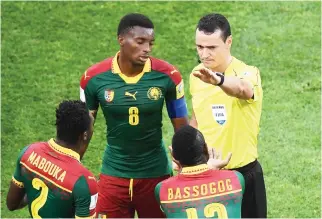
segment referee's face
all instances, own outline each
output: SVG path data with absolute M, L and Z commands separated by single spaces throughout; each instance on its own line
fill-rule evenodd
M 230 49 L 232 41 L 232 39 L 230 35 L 225 42 L 222 37 L 222 31 L 218 30 L 213 33 L 206 33 L 197 29 L 196 32 L 196 47 L 200 60 L 205 66 L 206 67 L 215 70 L 222 65 L 225 64 L 227 59 L 230 55 Z
M 122 53 L 126 56 L 133 65 L 144 65 L 145 63 L 148 59 L 152 50 L 152 48 L 154 41 L 154 30 L 151 28 L 147 28 L 136 26 L 122 36 L 119 37 L 119 41 L 121 46 Z

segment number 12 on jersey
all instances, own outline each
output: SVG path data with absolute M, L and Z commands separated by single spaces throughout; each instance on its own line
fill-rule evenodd
M 139 123 L 139 109 L 136 107 L 130 107 L 129 110 L 129 124 L 135 126 L 133 125 L 138 125 Z
M 213 218 L 215 215 L 216 212 L 219 219 L 226 219 L 228 218 L 227 211 L 224 205 L 220 203 L 213 203 L 206 205 L 204 209 L 204 217 L 209 218 Z M 187 208 L 186 211 L 188 219 L 198 219 L 197 209 L 195 208 Z

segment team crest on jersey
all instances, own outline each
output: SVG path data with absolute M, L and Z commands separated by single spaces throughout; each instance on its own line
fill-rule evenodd
M 227 118 L 227 115 L 225 105 L 221 104 L 215 104 L 217 105 L 212 105 L 212 113 L 215 120 L 218 124 L 222 125 L 226 122 Z
M 114 98 L 114 92 L 115 91 L 106 89 L 105 91 L 105 95 L 103 96 L 105 96 L 105 100 L 108 102 L 111 102 Z
M 162 94 L 162 92 L 160 88 L 156 87 L 152 87 L 148 90 L 147 94 L 148 98 L 152 100 L 157 100 L 161 98 Z

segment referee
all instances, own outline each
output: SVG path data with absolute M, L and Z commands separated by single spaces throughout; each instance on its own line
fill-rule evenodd
M 266 193 L 262 168 L 258 161 L 257 142 L 262 105 L 262 91 L 260 74 L 257 68 L 246 64 L 231 55 L 230 51 L 232 43 L 232 38 L 229 21 L 222 15 L 213 13 L 205 16 L 200 19 L 196 29 L 196 46 L 199 57 L 201 63 L 193 69 L 190 78 L 190 90 L 192 97 L 193 114 L 190 124 L 200 130 L 203 134 L 208 145 L 222 151 L 224 158 L 231 151 L 233 155 L 226 168 L 239 171 L 245 177 L 245 191 L 242 203 L 242 218 L 267 218 L 267 212 Z

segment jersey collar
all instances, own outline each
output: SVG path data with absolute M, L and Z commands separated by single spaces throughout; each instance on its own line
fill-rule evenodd
M 232 59 L 226 70 L 225 69 L 224 74 L 225 76 L 229 75 L 233 75 L 235 74 L 234 69 L 235 68 L 237 63 L 236 61 L 237 61 L 235 57 L 232 56 Z
M 80 162 L 80 155 L 76 152 L 72 150 L 61 146 L 56 143 L 52 137 L 48 142 L 49 146 L 57 152 L 59 153 L 73 158 Z
M 119 55 L 120 51 L 118 51 L 114 57 L 112 61 L 112 72 L 116 74 L 122 74 L 122 73 L 118 64 L 117 59 Z M 150 72 L 151 70 L 151 62 L 150 57 L 146 62 L 142 71 L 140 74 L 147 72 Z
M 206 171 L 209 170 L 209 169 L 207 164 L 202 164 L 200 165 L 193 166 L 189 167 L 185 167 L 181 169 L 183 170 L 179 173 L 185 175 L 189 175 L 198 174 Z

